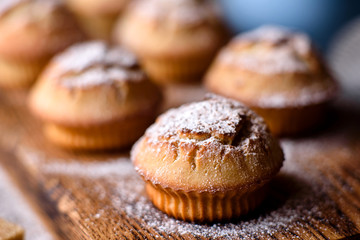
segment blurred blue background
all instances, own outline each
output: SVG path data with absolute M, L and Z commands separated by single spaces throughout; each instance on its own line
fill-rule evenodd
M 264 24 L 278 24 L 306 32 L 312 37 L 318 47 L 322 50 L 326 50 L 337 31 L 344 25 L 360 13 L 360 0 L 220 0 L 226 19 L 230 26 L 236 33 L 254 28 Z

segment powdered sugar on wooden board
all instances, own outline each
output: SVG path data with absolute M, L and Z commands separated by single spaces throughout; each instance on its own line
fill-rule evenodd
M 44 225 L 35 214 L 30 206 L 18 190 L 16 186 L 12 183 L 9 177 L 5 171 L 1 166 L 0 169 L 0 195 L 1 193 L 0 202 L 0 217 L 17 224 L 24 228 L 25 232 L 25 239 L 32 240 L 47 240 L 54 239 Z
M 162 234 L 179 234 L 183 236 L 231 239 L 269 237 L 281 232 L 290 234 L 292 239 L 304 239 L 304 235 L 309 239 L 315 237 L 309 228 L 314 225 L 319 226 L 318 231 L 323 232 L 331 231 L 334 236 L 341 236 L 343 232 L 350 231 L 352 223 L 345 221 L 336 204 L 328 195 L 330 187 L 326 179 L 319 179 L 315 161 L 324 161 L 325 167 L 327 163 L 326 159 L 315 160 L 327 149 L 344 149 L 343 139 L 326 139 L 283 140 L 282 145 L 286 156 L 286 160 L 281 172 L 271 184 L 270 195 L 256 212 L 242 219 L 228 223 L 219 223 L 204 225 L 189 223 L 173 219 L 155 208 L 146 196 L 144 189 L 144 183 L 134 170 L 129 159 L 125 158 L 111 159 L 99 162 L 65 162 L 59 159 L 46 160 L 34 151 L 31 162 L 43 168 L 39 170 L 50 177 L 59 176 L 70 177 L 74 182 L 79 181 L 97 182 L 96 186 L 90 183 L 88 188 L 80 188 L 89 198 L 99 202 L 110 200 L 111 206 L 107 205 L 86 217 L 87 227 L 93 228 L 99 220 L 107 222 L 115 209 L 120 214 L 124 213 L 127 217 L 136 219 L 142 229 L 150 228 L 159 233 L 158 237 L 163 239 Z M 116 235 L 122 231 L 115 227 L 110 234 Z M 25 157 L 32 154 L 24 154 Z
M 296 142 L 288 141 L 284 141 L 283 144 L 287 159 L 280 175 L 273 181 L 271 193 L 259 211 L 249 217 L 242 220 L 231 223 L 221 223 L 206 225 L 193 224 L 173 219 L 155 208 L 147 198 L 141 185 L 143 180 L 135 177 L 126 181 L 116 180 L 114 179 L 113 183 L 116 188 L 118 193 L 113 199 L 113 205 L 121 211 L 125 210 L 128 216 L 139 219 L 145 226 L 149 226 L 167 234 L 174 234 L 189 235 L 195 237 L 200 237 L 223 238 L 229 239 L 238 238 L 247 238 L 251 239 L 259 236 L 268 237 L 286 229 L 302 236 L 308 231 L 306 226 L 310 222 L 317 221 L 326 225 L 331 225 L 335 227 L 332 230 L 336 232 L 342 230 L 336 227 L 337 220 L 327 216 L 337 216 L 337 209 L 335 204 L 325 193 L 326 189 L 309 174 L 303 168 L 294 155 L 298 150 Z M 309 160 L 319 152 L 309 143 L 306 156 Z M 289 196 L 279 196 L 285 193 Z M 298 237 L 293 236 L 295 240 Z M 326 215 L 322 214 L 326 211 Z
M 128 157 L 121 157 L 112 159 L 108 159 L 105 161 L 87 161 L 83 162 L 76 159 L 63 160 L 54 158 L 55 159 L 50 159 L 42 153 L 28 148 L 23 147 L 18 149 L 18 154 L 19 158 L 26 159 L 27 164 L 33 166 L 37 166 L 39 171 L 45 174 L 54 175 L 64 175 L 80 177 L 95 178 L 100 178 L 106 176 L 113 176 L 111 175 L 123 176 L 132 175 L 134 171 L 133 165 L 129 164 Z

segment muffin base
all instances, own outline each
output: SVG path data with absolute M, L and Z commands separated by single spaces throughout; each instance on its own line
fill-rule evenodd
M 271 131 L 274 135 L 281 136 L 288 136 L 302 133 L 312 129 L 316 127 L 326 116 L 328 102 L 325 103 L 322 103 L 299 107 L 277 108 L 263 108 L 252 106 L 251 107 L 256 113 L 263 117 L 265 121 L 268 125 Z
M 212 58 L 211 56 L 184 59 L 169 58 L 155 58 L 148 56 L 144 56 L 142 60 L 143 67 L 153 81 L 161 85 L 169 84 L 173 83 L 192 82 L 201 80 L 203 74 L 209 65 Z
M 202 223 L 205 222 L 224 221 L 236 218 L 246 214 L 257 207 L 263 200 L 267 194 L 268 184 L 260 186 L 256 189 L 250 190 L 233 190 L 222 192 L 193 192 L 176 191 L 168 188 L 164 188 L 157 184 L 156 185 L 147 180 L 146 185 L 146 191 L 153 204 L 159 209 L 174 218 L 186 221 Z
M 153 122 L 154 118 L 152 117 L 146 117 L 140 116 L 138 117 L 124 120 L 105 125 L 86 127 L 70 127 L 49 123 L 45 124 L 44 129 L 45 136 L 52 142 L 57 145 L 64 148 L 78 150 L 93 150 L 110 149 L 127 147 L 134 143 L 144 132 L 149 125 Z
M 0 87 L 5 88 L 27 88 L 31 86 L 38 76 L 45 65 L 47 61 L 46 60 L 38 61 L 21 61 L 11 60 L 0 58 Z

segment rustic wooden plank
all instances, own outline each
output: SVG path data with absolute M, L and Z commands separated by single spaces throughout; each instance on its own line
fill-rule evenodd
M 127 150 L 104 153 L 69 152 L 58 148 L 48 143 L 41 133 L 41 123 L 32 117 L 26 109 L 26 93 L 3 93 L 0 97 L 0 156 L 7 156 L 3 162 L 31 196 L 33 196 L 49 217 L 53 227 L 62 239 L 216 239 L 338 239 L 353 236 L 359 233 L 360 225 L 360 131 L 358 124 L 360 117 L 351 105 L 348 111 L 340 102 L 336 108 L 340 110 L 338 119 L 332 122 L 321 131 L 305 137 L 294 139 L 285 139 L 281 141 L 287 158 L 285 165 L 281 172 L 271 184 L 271 190 L 269 196 L 258 210 L 250 215 L 231 223 L 200 225 L 173 220 L 154 208 L 147 199 L 143 191 L 143 183 L 132 169 Z M 204 91 L 196 87 L 182 88 L 167 89 L 167 98 L 172 97 L 164 108 L 177 105 L 185 101 L 203 97 Z

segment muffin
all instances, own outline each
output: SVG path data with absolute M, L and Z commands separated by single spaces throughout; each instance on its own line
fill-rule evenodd
M 131 5 L 119 22 L 116 28 L 114 36 L 117 42 L 123 44 L 134 51 L 139 57 L 144 67 L 150 78 L 160 84 L 184 82 L 195 80 L 200 80 L 201 76 L 208 66 L 215 53 L 225 40 L 227 35 L 221 20 L 219 12 L 213 1 L 195 0 L 140 0 Z
M 0 86 L 8 88 L 20 88 L 29 87 L 37 77 L 48 60 L 56 53 L 63 50 L 74 43 L 84 39 L 84 36 L 77 26 L 74 18 L 66 9 L 60 0 L 0 0 Z
M 281 168 L 284 157 L 278 142 L 273 138 L 263 120 L 248 108 L 236 101 L 218 97 L 214 97 L 203 101 L 184 105 L 177 109 L 172 109 L 161 115 L 132 148 L 131 157 L 136 170 L 142 177 L 146 183 L 146 192 L 155 206 L 169 215 L 182 220 L 197 222 L 210 222 L 227 220 L 238 217 L 252 210 L 260 204 L 266 194 L 267 184 Z
M 95 39 L 110 40 L 112 31 L 117 18 L 123 11 L 129 1 L 130 0 L 65 0 L 69 8 L 74 12 L 77 17 L 83 28 L 89 36 Z
M 134 55 L 125 49 L 118 47 L 111 47 L 102 42 L 88 42 L 73 46 L 55 57 L 46 68 L 30 93 L 29 100 L 29 105 L 32 112 L 45 122 L 44 128 L 45 134 L 53 143 L 66 148 L 90 150 L 116 148 L 129 146 L 139 138 L 156 117 L 157 109 L 161 100 L 161 94 L 158 88 L 148 80 L 146 76 L 139 66 Z
M 205 85 L 211 91 L 243 102 L 264 118 L 272 132 L 277 135 L 288 135 L 297 134 L 310 129 L 317 125 L 325 117 L 326 105 L 335 97 L 337 90 L 337 85 L 326 67 L 317 54 L 308 37 L 301 33 L 293 32 L 287 29 L 274 26 L 265 26 L 250 32 L 238 35 L 225 47 L 221 50 L 205 77 Z

